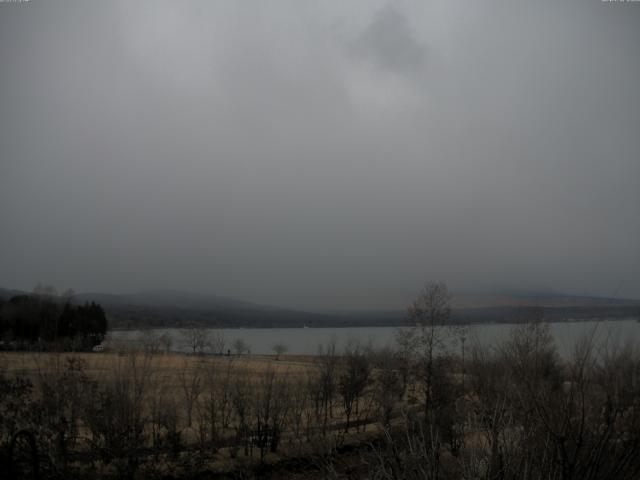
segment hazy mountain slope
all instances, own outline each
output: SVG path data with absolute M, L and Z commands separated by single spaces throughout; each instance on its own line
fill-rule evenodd
M 74 295 L 74 302 L 79 303 L 94 301 L 105 307 L 112 328 L 177 327 L 191 325 L 218 327 L 291 327 L 384 326 L 401 325 L 407 323 L 405 310 L 387 311 L 360 311 L 321 313 L 301 311 L 278 307 L 261 305 L 214 295 L 207 295 L 173 291 L 155 290 L 146 292 L 127 294 L 86 293 Z M 459 295 L 452 298 L 452 320 L 462 323 L 483 323 L 523 321 L 532 318 L 532 307 L 542 307 L 546 319 L 557 321 L 572 319 L 610 318 L 631 317 L 640 314 L 640 301 L 636 300 L 560 295 Z M 26 292 L 0 288 L 0 297 L 5 298 Z
M 106 306 L 117 305 L 158 306 L 167 306 L 190 309 L 231 308 L 249 310 L 278 310 L 278 307 L 273 307 L 255 304 L 249 302 L 213 295 L 208 295 L 185 292 L 166 290 L 155 290 L 151 291 L 129 294 L 114 294 L 88 293 L 78 294 L 74 297 L 78 302 L 93 301 L 100 303 Z
M 584 296 L 576 296 L 561 294 L 552 295 L 548 294 L 537 295 L 533 294 L 490 294 L 482 295 L 467 294 L 463 295 L 455 295 L 452 299 L 452 308 L 483 308 L 506 307 L 516 307 L 537 306 L 545 308 L 592 307 L 601 307 L 627 305 L 636 305 L 640 306 L 640 300 L 598 297 Z
M 154 326 L 158 327 L 181 326 L 192 324 L 212 326 L 240 327 L 247 326 L 302 326 L 306 324 L 313 326 L 341 323 L 339 320 L 323 314 L 297 311 L 277 307 L 261 305 L 219 296 L 160 290 L 131 294 L 117 295 L 96 293 L 80 294 L 74 297 L 77 302 L 95 301 L 103 305 L 110 316 L 112 325 L 116 327 L 133 328 L 140 326 Z

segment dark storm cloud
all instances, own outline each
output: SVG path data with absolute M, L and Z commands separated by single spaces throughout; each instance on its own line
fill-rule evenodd
M 640 61 L 638 55 L 640 7 L 592 2 L 305 2 L 259 3 L 156 0 L 136 2 L 37 1 L 0 4 L 0 285 L 28 289 L 39 280 L 79 290 L 128 291 L 159 287 L 210 292 L 263 302 L 306 307 L 402 307 L 425 279 L 444 279 L 456 290 L 537 289 L 640 297 L 640 136 Z
M 390 4 L 375 13 L 371 23 L 353 43 L 352 48 L 353 52 L 369 60 L 378 66 L 396 73 L 413 75 L 421 72 L 424 67 L 426 56 L 426 48 L 416 40 L 404 13 L 400 11 L 394 5 Z

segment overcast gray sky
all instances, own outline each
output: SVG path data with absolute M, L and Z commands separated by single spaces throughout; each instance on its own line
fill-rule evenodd
M 0 286 L 29 289 L 38 281 L 82 291 L 125 292 L 161 288 L 208 292 L 266 303 L 308 308 L 402 308 L 426 279 L 447 281 L 453 291 L 534 290 L 640 297 L 640 3 L 603 3 L 599 0 L 551 1 L 275 1 L 36 1 L 0 4 Z

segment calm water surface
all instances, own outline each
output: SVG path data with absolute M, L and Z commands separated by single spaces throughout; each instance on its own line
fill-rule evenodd
M 286 345 L 290 354 L 316 354 L 320 345 L 326 345 L 331 342 L 335 342 L 339 351 L 351 342 L 357 342 L 377 348 L 389 347 L 393 346 L 397 327 L 347 327 L 343 328 L 258 328 L 216 329 L 211 331 L 223 334 L 226 343 L 225 350 L 237 339 L 242 339 L 248 344 L 253 354 L 272 354 L 274 344 L 279 343 Z M 595 340 L 600 344 L 607 342 L 621 345 L 627 342 L 640 342 L 640 323 L 635 319 L 553 323 L 550 328 L 560 354 L 566 356 L 571 353 L 576 341 L 588 335 L 593 335 Z M 508 337 L 514 325 L 506 324 L 466 326 L 466 346 L 476 343 L 486 346 L 496 346 Z M 172 339 L 172 350 L 182 352 L 190 351 L 181 329 L 153 329 L 156 335 L 169 334 Z M 138 344 L 143 336 L 143 332 L 136 330 L 110 332 L 109 341 L 133 345 Z M 460 332 L 453 335 L 458 338 Z

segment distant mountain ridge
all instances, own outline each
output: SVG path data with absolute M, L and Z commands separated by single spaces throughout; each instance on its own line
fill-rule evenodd
M 402 310 L 347 311 L 319 313 L 265 305 L 219 296 L 168 290 L 152 290 L 144 292 L 125 294 L 87 293 L 76 294 L 73 298 L 76 303 L 95 302 L 101 304 L 107 312 L 111 328 L 164 328 L 197 325 L 212 327 L 304 327 L 395 326 L 406 324 L 406 312 Z M 551 321 L 559 321 L 571 319 L 614 318 L 637 316 L 640 312 L 640 300 L 549 294 L 538 296 L 496 294 L 465 294 L 452 297 L 452 320 L 461 323 L 505 323 L 527 320 L 533 306 L 543 308 L 545 318 Z M 0 288 L 0 299 L 28 292 Z
M 238 308 L 251 310 L 252 309 L 270 309 L 277 310 L 278 308 L 220 296 L 169 290 L 152 290 L 148 291 L 128 294 L 117 294 L 85 293 L 74 295 L 75 301 L 93 301 L 101 303 L 105 305 L 134 305 L 143 306 L 147 305 L 164 306 L 171 306 L 185 308 L 201 308 L 214 306 L 219 307 Z
M 623 298 L 613 298 L 590 296 L 584 296 L 561 294 L 551 294 L 547 293 L 538 295 L 534 294 L 486 294 L 482 295 L 474 294 L 457 295 L 452 298 L 452 308 L 488 308 L 512 306 L 533 306 L 554 308 L 561 307 L 579 307 L 600 306 L 625 305 L 636 305 L 640 306 L 640 300 L 636 300 Z

